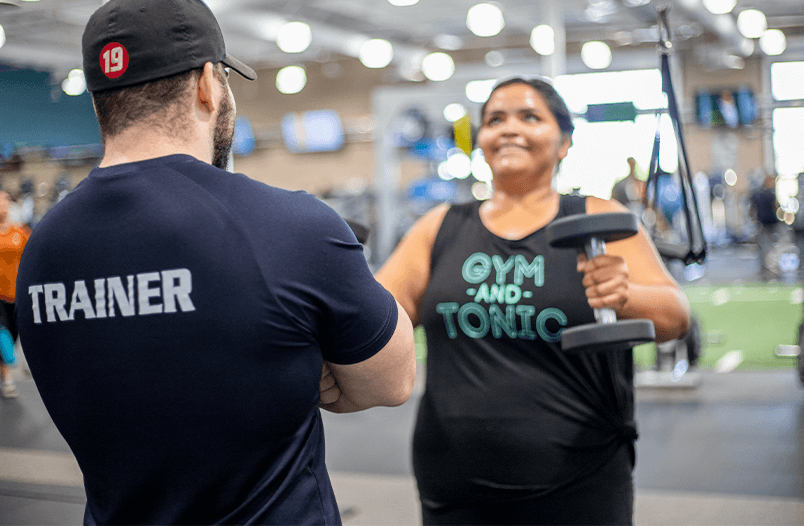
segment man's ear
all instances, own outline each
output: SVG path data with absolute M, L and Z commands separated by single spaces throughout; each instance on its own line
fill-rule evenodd
M 218 99 L 215 95 L 215 87 L 217 84 L 214 73 L 214 67 L 211 62 L 207 62 L 204 66 L 197 85 L 197 99 L 199 104 L 207 109 L 211 113 L 217 109 L 217 105 Z

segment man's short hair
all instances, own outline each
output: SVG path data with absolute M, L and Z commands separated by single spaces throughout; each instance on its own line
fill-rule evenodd
M 134 124 L 145 124 L 172 134 L 180 134 L 186 123 L 191 106 L 191 92 L 195 82 L 201 75 L 203 69 L 194 69 L 173 76 L 134 86 L 91 93 L 103 141 L 119 134 Z M 215 76 L 223 87 L 227 85 L 226 74 L 222 65 L 218 62 L 214 69 Z

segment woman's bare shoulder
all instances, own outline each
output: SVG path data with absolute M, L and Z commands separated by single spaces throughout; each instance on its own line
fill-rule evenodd
M 620 212 L 628 212 L 629 210 L 622 204 L 615 200 L 607 200 L 592 196 L 586 196 L 586 209 L 588 214 L 594 214 Z

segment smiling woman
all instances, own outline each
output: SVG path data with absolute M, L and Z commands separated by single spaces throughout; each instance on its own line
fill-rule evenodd
M 613 308 L 619 318 L 647 318 L 653 321 L 659 341 L 675 338 L 686 332 L 690 309 L 681 291 L 662 265 L 645 233 L 609 244 L 608 253 L 588 261 L 569 250 L 553 250 L 547 243 L 544 226 L 559 218 L 575 214 L 623 211 L 622 205 L 592 197 L 559 194 L 553 185 L 554 174 L 571 147 L 574 128 L 568 108 L 551 84 L 545 80 L 516 78 L 497 84 L 483 108 L 477 142 L 493 174 L 494 194 L 488 201 L 434 208 L 413 227 L 376 276 L 393 294 L 415 323 L 424 326 L 428 349 L 426 385 L 414 431 L 413 462 L 422 504 L 423 524 L 631 524 L 633 509 L 634 424 L 632 351 L 613 353 L 565 353 L 559 346 L 563 329 L 594 321 L 593 308 Z
M 505 90 L 498 88 L 482 108 L 482 126 L 478 134 L 478 145 L 483 150 L 485 158 L 496 177 L 495 188 L 499 191 L 506 191 L 505 187 L 512 184 L 517 176 L 552 179 L 557 166 L 567 155 L 571 142 L 572 126 L 571 121 L 562 129 L 555 114 L 569 114 L 564 105 L 557 113 L 552 110 L 544 96 L 527 84 L 512 81 Z

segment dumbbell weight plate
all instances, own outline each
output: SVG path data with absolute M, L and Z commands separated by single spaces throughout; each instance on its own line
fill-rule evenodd
M 634 235 L 638 232 L 638 222 L 635 214 L 628 212 L 621 213 L 589 214 L 577 214 L 555 220 L 546 226 L 545 231 L 547 240 L 550 245 L 557 248 L 583 248 L 587 240 L 593 237 L 609 242 L 625 239 Z
M 582 325 L 564 329 L 561 334 L 561 347 L 563 351 L 592 351 L 590 352 L 625 350 L 639 344 L 655 341 L 655 331 L 653 323 L 649 320 L 641 319 L 634 319 L 630 320 L 619 320 L 613 323 L 595 323 Z

